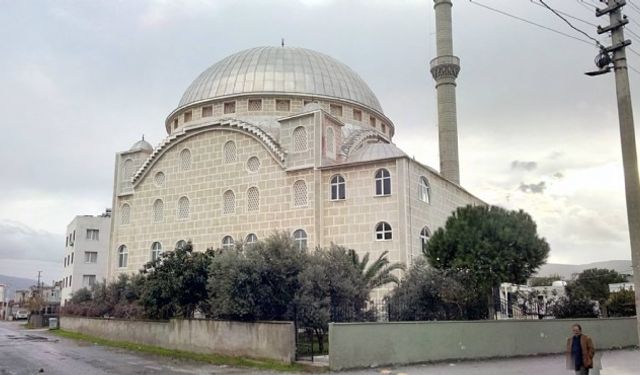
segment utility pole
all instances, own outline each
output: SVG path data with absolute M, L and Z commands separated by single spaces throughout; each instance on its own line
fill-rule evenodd
M 639 178 L 632 105 L 625 47 L 631 44 L 630 40 L 624 40 L 624 27 L 628 22 L 627 18 L 622 16 L 622 9 L 626 4 L 626 0 L 599 0 L 607 4 L 607 8 L 595 10 L 598 17 L 608 14 L 610 19 L 610 24 L 605 27 L 598 27 L 598 33 L 611 32 L 612 43 L 610 47 L 604 48 L 600 56 L 611 53 L 615 77 L 617 99 L 623 164 L 625 183 L 626 202 L 630 240 L 635 296 L 636 311 L 640 314 L 640 178 Z M 638 336 L 640 339 L 640 318 L 637 323 Z M 602 70 L 605 66 L 599 66 Z

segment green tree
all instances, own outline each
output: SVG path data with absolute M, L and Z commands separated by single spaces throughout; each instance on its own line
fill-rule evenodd
M 550 286 L 555 281 L 563 280 L 562 279 L 560 275 L 555 274 L 550 276 L 544 277 L 533 277 L 529 278 L 528 283 L 528 285 L 532 287 L 543 286 Z
M 393 274 L 393 271 L 400 270 L 405 270 L 404 264 L 400 263 L 392 263 L 387 259 L 388 251 L 384 251 L 374 262 L 368 265 L 370 256 L 367 252 L 361 260 L 355 250 L 349 248 L 348 254 L 351 259 L 353 264 L 361 274 L 367 286 L 369 292 L 374 289 L 390 283 L 398 284 L 399 280 L 397 276 Z
M 609 289 L 608 285 L 612 283 L 618 283 L 626 281 L 626 278 L 614 270 L 593 268 L 594 269 L 587 269 L 580 273 L 575 280 L 571 281 L 567 286 L 567 293 L 571 298 L 586 299 L 590 299 L 599 302 L 601 306 L 604 306 L 609 296 Z
M 490 317 L 494 317 L 492 293 L 503 281 L 522 284 L 547 260 L 549 247 L 545 239 L 538 236 L 536 226 L 531 216 L 523 211 L 510 211 L 494 206 L 467 206 L 458 208 L 447 220 L 445 226 L 435 231 L 424 252 L 431 265 L 438 269 L 463 271 L 471 273 L 480 292 L 488 296 Z
M 583 298 L 560 297 L 550 309 L 552 315 L 558 319 L 581 318 L 598 318 L 598 313 L 595 301 Z
M 621 290 L 617 292 L 610 293 L 606 306 L 607 306 L 607 311 L 609 316 L 615 317 L 636 316 L 635 295 L 633 290 Z
M 140 298 L 140 302 L 148 316 L 153 319 L 168 319 L 173 317 L 192 318 L 196 309 L 202 308 L 208 299 L 207 288 L 209 266 L 215 254 L 211 249 L 204 252 L 195 252 L 190 241 L 186 246 L 177 248 L 173 251 L 164 252 L 156 259 L 146 264 L 141 272 L 145 275 L 144 286 Z

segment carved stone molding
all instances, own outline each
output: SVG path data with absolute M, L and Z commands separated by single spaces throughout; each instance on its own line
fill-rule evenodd
M 460 65 L 450 64 L 443 64 L 441 65 L 433 66 L 431 69 L 431 73 L 433 77 L 436 81 L 445 78 L 452 79 L 456 79 L 459 73 L 460 69 Z

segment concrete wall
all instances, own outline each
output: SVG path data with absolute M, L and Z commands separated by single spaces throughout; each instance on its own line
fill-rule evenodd
M 405 364 L 445 360 L 521 356 L 564 352 L 567 338 L 571 333 L 570 328 L 574 322 L 582 325 L 584 333 L 591 336 L 597 349 L 610 349 L 638 345 L 638 341 L 635 318 L 615 318 L 611 319 L 504 321 L 426 322 L 362 323 L 331 323 L 329 329 L 329 354 L 330 366 L 332 370 L 380 365 Z
M 130 342 L 151 345 L 171 349 L 201 353 L 212 353 L 228 355 L 270 359 L 290 363 L 295 359 L 295 334 L 293 322 L 267 322 L 251 323 L 224 321 L 200 320 L 173 320 L 166 322 L 140 321 L 82 318 L 63 316 L 60 320 L 60 328 L 66 330 L 113 340 Z

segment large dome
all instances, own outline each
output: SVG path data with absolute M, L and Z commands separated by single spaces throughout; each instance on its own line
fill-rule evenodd
M 357 103 L 382 113 L 382 109 L 375 95 L 364 81 L 349 67 L 329 56 L 307 49 L 292 47 L 257 47 L 233 54 L 214 64 L 197 77 L 182 96 L 179 107 L 183 107 L 195 103 L 216 98 L 235 95 L 260 93 L 273 94 L 281 93 L 341 99 Z

